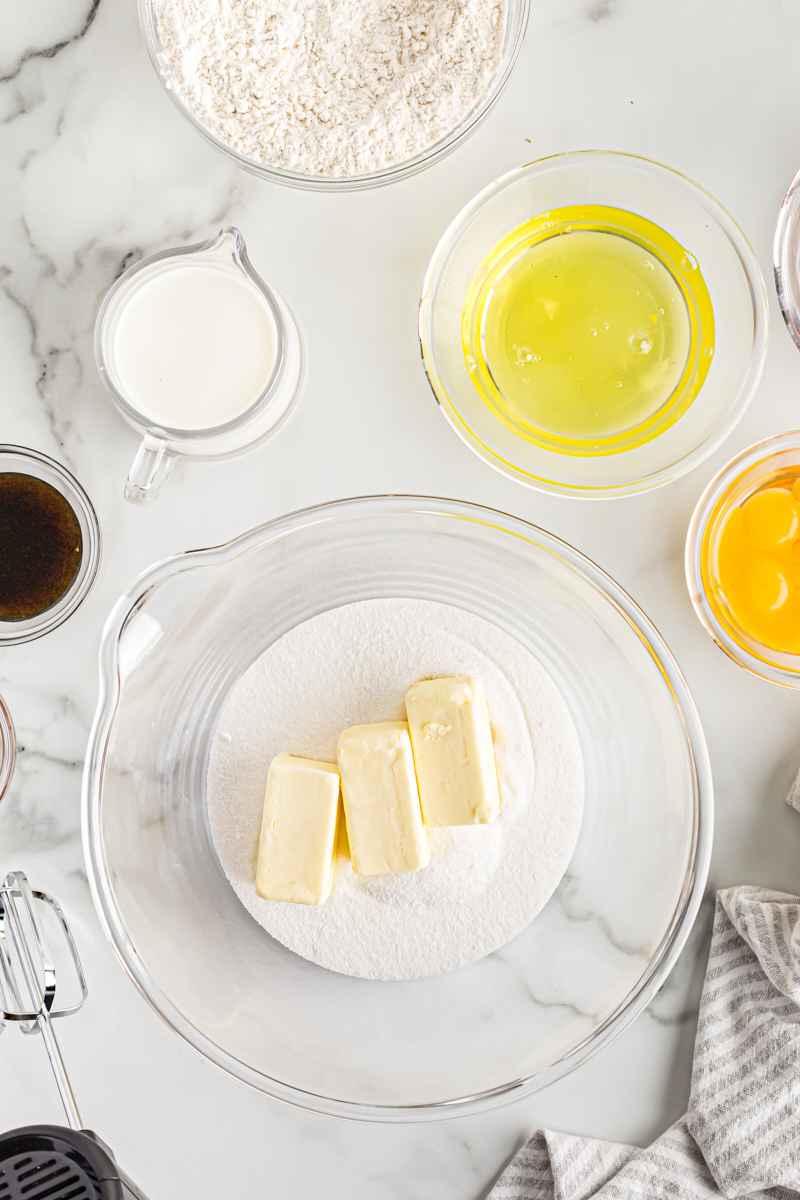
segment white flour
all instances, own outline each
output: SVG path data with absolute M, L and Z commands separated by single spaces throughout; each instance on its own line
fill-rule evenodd
M 487 621 L 449 605 L 404 599 L 364 601 L 335 609 L 299 625 L 271 646 L 240 679 L 223 709 L 211 750 L 207 784 L 207 803 L 212 837 L 223 869 L 244 906 L 273 937 L 303 957 L 337 972 L 372 979 L 410 979 L 430 976 L 472 962 L 505 944 L 538 914 L 564 874 L 577 839 L 583 809 L 583 767 L 577 736 L 564 700 L 543 668 L 518 642 Z M 500 817 L 488 826 L 428 830 L 432 865 L 414 874 L 357 877 L 344 854 L 337 857 L 333 894 L 320 907 L 261 900 L 254 887 L 258 837 L 269 761 L 280 752 L 335 762 L 339 733 L 352 724 L 404 719 L 404 695 L 421 677 L 478 674 L 485 685 L 492 723 L 502 803 Z
M 484 92 L 499 60 L 505 21 L 505 0 L 153 0 L 161 41 L 177 90 L 204 126 L 226 143 L 252 159 L 299 172 L 337 177 L 372 172 L 413 157 L 451 130 Z

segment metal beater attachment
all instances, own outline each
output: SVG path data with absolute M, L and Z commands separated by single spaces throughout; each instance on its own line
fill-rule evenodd
M 55 1126 L 28 1126 L 0 1135 L 0 1200 L 146 1200 L 145 1196 L 118 1167 L 110 1150 L 91 1130 L 84 1130 L 53 1029 L 53 1020 L 76 1012 L 87 998 L 87 987 L 75 943 L 60 906 L 50 895 L 32 890 L 23 872 L 10 872 L 0 889 L 0 1033 L 8 1022 L 14 1022 L 25 1034 L 41 1033 L 71 1129 Z M 76 1000 L 67 1006 L 60 1003 L 63 987 L 57 992 L 55 965 L 41 921 L 47 910 L 47 905 L 59 923 L 77 980 Z
M 70 1128 L 77 1131 L 83 1127 L 52 1024 L 54 1019 L 71 1015 L 81 1007 L 87 996 L 87 986 L 75 943 L 65 917 L 57 901 L 46 893 L 32 890 L 24 873 L 9 872 L 0 891 L 0 1031 L 6 1022 L 15 1022 L 25 1034 L 41 1033 L 54 1074 Z M 38 909 L 39 904 L 48 905 L 56 917 L 64 934 L 79 985 L 80 997 L 69 1007 L 54 1007 L 56 999 L 56 969 L 45 935 Z

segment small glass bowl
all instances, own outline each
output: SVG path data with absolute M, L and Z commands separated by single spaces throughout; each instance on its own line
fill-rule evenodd
M 715 642 L 738 664 L 761 678 L 784 687 L 800 689 L 800 655 L 780 652 L 763 645 L 739 625 L 717 594 L 718 588 L 713 569 L 719 535 L 725 519 L 732 508 L 742 504 L 752 493 L 788 472 L 795 470 L 800 474 L 800 431 L 792 431 L 760 442 L 748 448 L 728 463 L 710 483 L 697 504 L 688 531 L 685 556 L 686 577 L 691 599 L 698 617 Z
M 800 169 L 790 184 L 780 209 L 774 240 L 774 274 L 777 293 L 781 311 L 788 329 L 796 345 L 800 348 Z
M 9 646 L 33 640 L 53 630 L 74 613 L 89 592 L 98 571 L 101 554 L 101 536 L 99 523 L 94 509 L 85 491 L 72 474 L 51 458 L 34 450 L 14 445 L 0 445 L 0 473 L 12 472 L 32 476 L 44 481 L 61 493 L 71 506 L 80 524 L 83 542 L 83 552 L 78 572 L 67 590 L 56 603 L 40 613 L 27 619 L 15 621 L 0 621 L 0 646 Z
M 8 710 L 1 696 L 0 699 L 0 801 L 5 794 L 13 774 L 16 755 L 16 745 L 14 727 Z
M 733 218 L 700 186 L 666 166 L 638 156 L 604 151 L 585 151 L 548 157 L 516 169 L 492 183 L 463 209 L 445 232 L 428 267 L 420 302 L 419 333 L 423 362 L 436 399 L 456 432 L 483 460 L 511 478 L 542 491 L 590 499 L 623 496 L 647 491 L 682 476 L 709 456 L 729 434 L 744 413 L 760 380 L 766 352 L 768 315 L 765 287 L 753 251 Z M 667 232 L 697 260 L 713 303 L 715 348 L 710 370 L 696 398 L 678 420 L 663 432 L 635 448 L 588 457 L 549 449 L 515 434 L 489 408 L 474 385 L 465 361 L 462 339 L 462 314 L 470 285 L 488 253 L 521 224 L 549 210 L 587 203 L 622 209 L 640 215 Z
M 507 0 L 505 31 L 499 59 L 487 88 L 460 120 L 449 132 L 417 155 L 394 165 L 370 173 L 338 177 L 295 172 L 255 160 L 237 151 L 209 130 L 182 97 L 173 79 L 172 69 L 163 51 L 153 0 L 138 0 L 140 24 L 147 51 L 165 89 L 186 119 L 210 144 L 240 167 L 261 178 L 299 188 L 321 191 L 356 191 L 388 184 L 415 174 L 439 161 L 463 143 L 485 119 L 507 83 L 520 51 L 527 26 L 530 0 Z

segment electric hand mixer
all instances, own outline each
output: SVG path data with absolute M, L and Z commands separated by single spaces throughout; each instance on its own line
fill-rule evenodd
M 75 942 L 60 906 L 50 895 L 32 890 L 23 872 L 10 872 L 0 890 L 0 1033 L 7 1022 L 16 1023 L 24 1034 L 41 1034 L 57 1083 L 70 1128 L 43 1125 L 19 1128 L 0 1136 L 0 1200 L 147 1200 L 144 1196 L 118 1168 L 111 1153 L 94 1133 L 83 1128 L 53 1028 L 52 1020 L 76 1013 L 87 997 L 87 988 Z M 48 906 L 56 918 L 63 933 L 78 982 L 79 996 L 72 1005 L 56 1008 L 56 971 L 41 919 L 40 905 Z

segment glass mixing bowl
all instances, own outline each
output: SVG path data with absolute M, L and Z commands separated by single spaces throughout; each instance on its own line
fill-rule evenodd
M 208 129 L 182 97 L 173 77 L 173 73 L 162 46 L 153 0 L 138 0 L 140 24 L 148 54 L 166 91 L 189 122 L 209 143 L 242 168 L 261 178 L 300 188 L 337 192 L 360 190 L 390 183 L 415 174 L 440 160 L 463 143 L 485 119 L 507 83 L 520 51 L 528 22 L 530 0 L 506 0 L 506 24 L 501 52 L 493 74 L 485 91 L 450 131 L 417 155 L 395 165 L 365 174 L 335 177 L 292 171 L 255 160 L 239 152 Z
M 765 288 L 754 253 L 735 221 L 706 191 L 681 174 L 648 159 L 622 153 L 587 151 L 553 156 L 516 169 L 492 183 L 463 209 L 442 237 L 427 271 L 420 302 L 419 335 L 424 365 L 435 396 L 451 425 L 471 449 L 502 473 L 539 490 L 585 498 L 604 498 L 643 492 L 679 477 L 707 458 L 729 434 L 743 414 L 760 380 L 766 352 L 768 315 Z M 462 317 L 469 286 L 486 255 L 511 232 L 535 216 L 558 208 L 588 203 L 626 210 L 653 222 L 691 252 L 705 280 L 713 304 L 715 349 L 708 374 L 696 398 L 681 417 L 663 432 L 635 448 L 588 457 L 545 448 L 513 432 L 491 410 L 472 383 L 462 344 Z
M 731 509 L 742 504 L 752 493 L 791 474 L 800 476 L 800 431 L 792 431 L 756 443 L 731 460 L 710 483 L 697 503 L 688 530 L 685 553 L 686 578 L 692 603 L 702 624 L 717 644 L 736 662 L 752 673 L 772 683 L 795 689 L 800 688 L 800 655 L 778 651 L 763 644 L 740 625 L 726 603 L 723 590 L 717 578 L 715 565 L 720 532 Z
M 423 1121 L 487 1109 L 534 1092 L 578 1066 L 610 1041 L 643 1009 L 666 978 L 696 916 L 707 873 L 712 833 L 712 783 L 701 726 L 685 681 L 661 637 L 629 597 L 597 567 L 560 540 L 514 517 L 456 501 L 392 496 L 340 501 L 279 518 L 223 546 L 172 557 L 140 575 L 112 610 L 102 640 L 100 698 L 87 752 L 83 799 L 84 843 L 91 887 L 102 922 L 124 968 L 162 1018 L 209 1061 L 267 1094 L 314 1111 L 369 1120 Z M 372 982 L 329 972 L 297 956 L 272 939 L 247 913 L 225 878 L 211 842 L 204 799 L 207 759 L 217 720 L 237 679 L 266 648 L 298 623 L 337 606 L 374 597 L 411 597 L 453 604 L 495 623 L 539 659 L 562 691 L 578 730 L 586 771 L 586 804 L 581 834 L 566 877 L 540 915 L 504 948 L 457 971 L 418 981 Z

